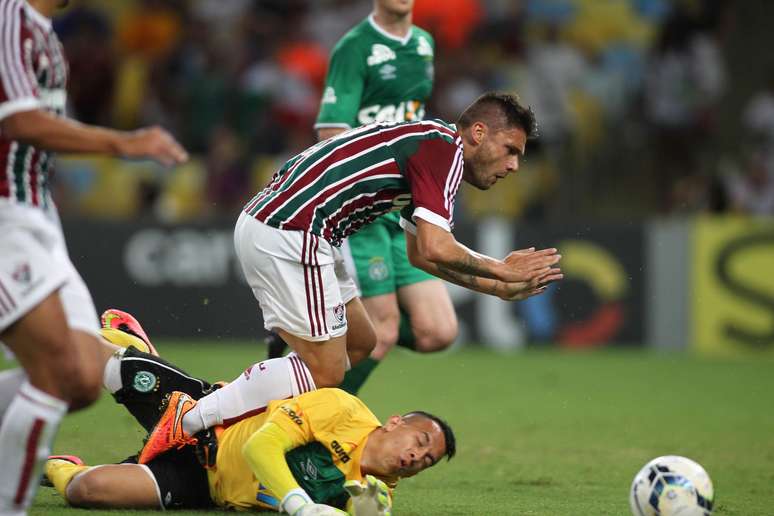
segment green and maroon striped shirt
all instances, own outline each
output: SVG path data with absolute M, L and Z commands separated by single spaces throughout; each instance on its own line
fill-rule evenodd
M 35 109 L 45 109 L 55 114 L 64 115 L 66 99 L 67 65 L 62 47 L 49 19 L 43 16 L 23 0 L 0 0 L 0 95 L 0 120 L 18 112 Z M 19 204 L 46 207 L 51 204 L 49 181 L 53 168 L 53 157 L 51 153 L 21 142 L 5 138 L 0 131 L 0 198 Z
M 248 202 L 243 211 L 265 224 L 279 229 L 305 231 L 319 236 L 338 247 L 342 240 L 379 216 L 393 210 L 401 209 L 401 215 L 411 230 L 415 216 L 451 231 L 454 201 L 462 176 L 463 167 L 461 138 L 454 127 L 439 119 L 395 124 L 371 124 L 354 129 L 320 142 L 286 162 L 267 186 Z

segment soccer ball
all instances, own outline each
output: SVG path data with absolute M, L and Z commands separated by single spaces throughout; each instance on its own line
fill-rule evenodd
M 652 460 L 643 467 L 634 478 L 630 492 L 630 505 L 633 516 L 710 516 L 712 512 L 714 492 L 711 480 L 701 465 L 687 458 L 679 456 L 663 456 Z

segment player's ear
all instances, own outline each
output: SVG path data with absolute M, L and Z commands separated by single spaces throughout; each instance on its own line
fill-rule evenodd
M 479 121 L 472 124 L 471 129 L 471 135 L 476 145 L 480 144 L 483 140 L 487 134 L 489 129 L 487 125 L 483 122 Z
M 388 418 L 386 422 L 383 426 L 386 431 L 391 431 L 398 427 L 403 422 L 403 418 L 399 415 L 393 415 Z

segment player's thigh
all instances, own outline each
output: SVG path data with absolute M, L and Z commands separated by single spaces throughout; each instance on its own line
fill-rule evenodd
M 362 299 L 358 298 L 353 298 L 346 305 L 348 323 L 347 342 L 347 351 L 352 365 L 356 364 L 369 356 L 378 344 L 376 332 Z
M 356 281 L 363 297 L 366 298 L 395 292 L 396 286 L 391 254 L 390 229 L 380 218 L 376 221 L 365 226 L 346 240 L 342 248 L 343 253 L 351 275 Z
M 402 286 L 398 292 L 399 305 L 408 313 L 415 339 L 415 343 L 417 351 L 435 351 L 447 348 L 454 342 L 458 333 L 458 323 L 455 310 L 445 285 L 441 280 L 433 279 Z
M 376 358 L 380 359 L 397 343 L 399 335 L 400 316 L 400 312 L 398 304 L 398 296 L 394 293 L 389 293 L 361 299 L 362 303 L 370 318 L 374 326 L 377 338 L 375 348 Z
M 155 478 L 147 466 L 135 464 L 107 464 L 88 470 L 74 477 L 66 489 L 66 497 L 69 503 L 77 507 L 98 508 L 121 508 L 158 509 L 162 507 L 159 497 L 158 487 Z

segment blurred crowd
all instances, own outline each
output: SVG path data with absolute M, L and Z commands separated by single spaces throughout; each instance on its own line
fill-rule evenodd
M 541 137 L 530 144 L 521 172 L 498 187 L 495 202 L 489 194 L 484 201 L 472 188 L 463 192 L 464 216 L 482 216 L 494 213 L 534 220 L 561 220 L 569 217 L 614 218 L 711 211 L 774 215 L 774 72 L 768 84 L 761 83 L 734 120 L 736 141 L 730 142 L 721 107 L 735 91 L 728 64 L 727 41 L 735 29 L 735 3 L 715 0 L 415 0 L 414 23 L 430 31 L 436 39 L 435 86 L 427 115 L 452 120 L 468 103 L 487 89 L 514 90 L 537 112 Z M 122 218 L 144 216 L 173 221 L 234 214 L 284 160 L 316 141 L 312 128 L 320 100 L 329 51 L 338 39 L 371 11 L 371 0 L 112 0 L 108 2 L 80 0 L 54 20 L 70 61 L 69 114 L 83 121 L 127 129 L 149 124 L 161 124 L 175 134 L 195 157 L 188 165 L 169 172 L 143 162 L 113 162 L 88 157 L 64 158 L 59 162 L 58 199 L 64 213 Z

